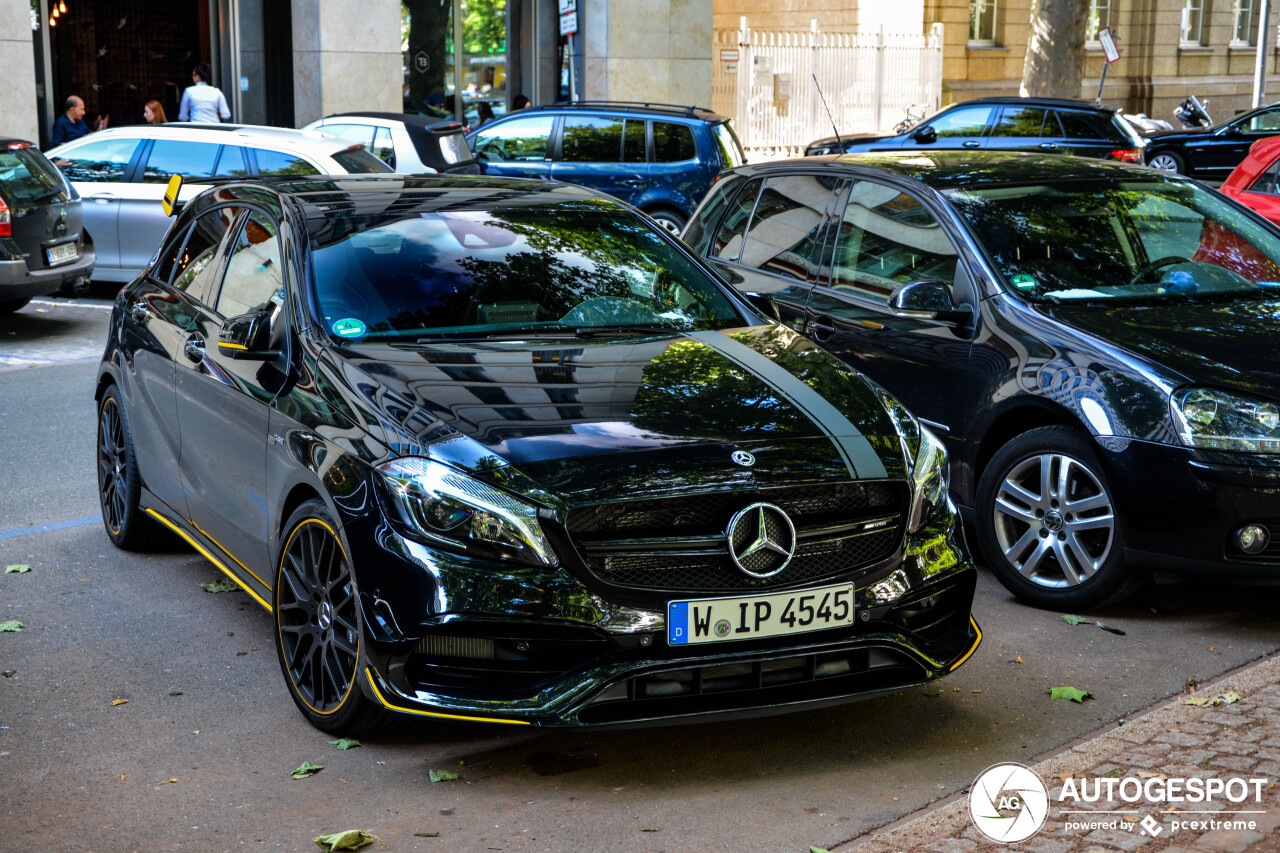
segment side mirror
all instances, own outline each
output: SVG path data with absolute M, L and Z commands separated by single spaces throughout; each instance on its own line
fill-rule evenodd
M 1233 137 L 1243 135 L 1243 128 L 1238 124 L 1227 125 L 1225 131 L 1226 135 Z
M 755 309 L 765 316 L 777 322 L 781 322 L 781 317 L 777 306 L 773 299 L 767 294 L 754 291 L 739 291 L 740 295 L 744 297 Z
M 944 282 L 936 279 L 926 279 L 905 284 L 895 290 L 889 298 L 889 305 L 897 316 L 957 323 L 969 321 L 972 312 L 966 307 L 957 307 L 952 300 L 950 289 Z
M 234 359 L 266 361 L 278 357 L 281 351 L 269 349 L 270 341 L 270 324 L 271 312 L 260 312 L 232 317 L 225 321 L 219 333 L 218 347 L 220 353 Z
M 918 142 L 924 144 L 931 144 L 937 140 L 937 131 L 931 126 L 925 126 L 917 129 L 911 134 L 912 138 Z

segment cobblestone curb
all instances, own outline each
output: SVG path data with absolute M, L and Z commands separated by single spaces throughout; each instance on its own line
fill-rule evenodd
M 910 817 L 878 833 L 836 846 L 831 853 L 986 853 L 990 851 L 1030 851 L 1034 853 L 1110 853 L 1114 851 L 1236 853 L 1277 849 L 1275 833 L 1280 826 L 1280 658 L 1278 654 L 1197 688 L 1195 696 L 1214 697 L 1233 690 L 1243 698 L 1237 702 L 1210 708 L 1184 704 L 1185 695 L 1156 705 L 1119 726 L 1099 732 L 1032 766 L 1050 788 L 1051 804 L 1046 824 L 1038 834 L 1019 844 L 991 843 L 974 827 L 969 816 L 967 791 L 916 817 Z M 1266 813 L 1246 816 L 1256 828 L 1162 831 L 1155 839 L 1137 830 L 1105 829 L 1068 832 L 1056 798 L 1069 777 L 1147 779 L 1159 774 L 1176 777 L 1265 777 L 1271 782 L 1263 793 L 1264 804 L 1246 806 Z M 1071 808 L 1118 809 L 1126 804 L 1105 802 L 1073 804 Z M 1143 814 L 1170 817 L 1152 807 L 1128 820 L 1140 820 Z M 1186 819 L 1212 820 L 1212 815 L 1187 815 Z M 1219 803 L 1207 808 L 1221 810 L 1228 807 Z

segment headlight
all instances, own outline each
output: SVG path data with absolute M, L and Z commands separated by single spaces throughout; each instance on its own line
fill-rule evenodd
M 557 562 L 554 552 L 541 530 L 535 506 L 439 463 L 419 457 L 407 457 L 390 461 L 377 467 L 389 490 L 393 507 L 400 520 L 415 533 L 449 548 L 474 556 L 518 560 L 536 565 L 552 566 Z
M 1197 447 L 1249 452 L 1273 453 L 1280 452 L 1280 406 L 1274 403 L 1211 389 L 1191 388 L 1175 393 L 1172 402 L 1173 415 L 1185 444 Z
M 876 385 L 877 394 L 894 423 L 910 465 L 912 500 L 907 526 L 909 534 L 918 531 L 946 502 L 949 485 L 949 471 L 947 451 L 938 439 L 918 421 L 902 403 Z

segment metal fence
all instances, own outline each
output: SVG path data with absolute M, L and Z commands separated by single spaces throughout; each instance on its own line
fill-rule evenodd
M 813 139 L 832 136 L 832 119 L 841 133 L 890 131 L 909 111 L 917 116 L 930 114 L 940 107 L 942 74 L 943 27 L 939 22 L 926 34 L 887 34 L 882 27 L 878 33 L 820 32 L 816 19 L 808 32 L 779 32 L 751 30 L 743 17 L 739 29 L 714 31 L 713 84 L 712 107 L 717 113 L 734 118 L 734 126 L 750 159 L 797 155 Z M 829 117 L 814 83 L 815 76 L 830 112 Z

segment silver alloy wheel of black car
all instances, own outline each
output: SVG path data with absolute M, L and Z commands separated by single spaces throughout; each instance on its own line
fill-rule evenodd
M 279 562 L 276 583 L 275 613 L 280 661 L 292 694 L 301 711 L 319 728 L 326 731 L 361 731 L 375 710 L 358 686 L 361 630 L 356 589 L 347 556 L 323 503 L 315 499 L 300 506 L 288 523 L 289 532 Z
M 1163 171 L 1178 174 L 1183 172 L 1183 165 L 1181 159 L 1175 154 L 1168 152 L 1162 152 L 1152 157 L 1148 163 L 1150 167 Z
M 1113 492 L 1088 439 L 1067 426 L 1049 426 L 1031 430 L 1006 443 L 985 466 L 978 488 L 977 538 L 986 562 L 1008 589 L 1025 602 L 1038 606 L 1063 609 L 1088 608 L 1126 597 L 1140 586 L 1144 577 L 1124 564 L 1121 520 Z

